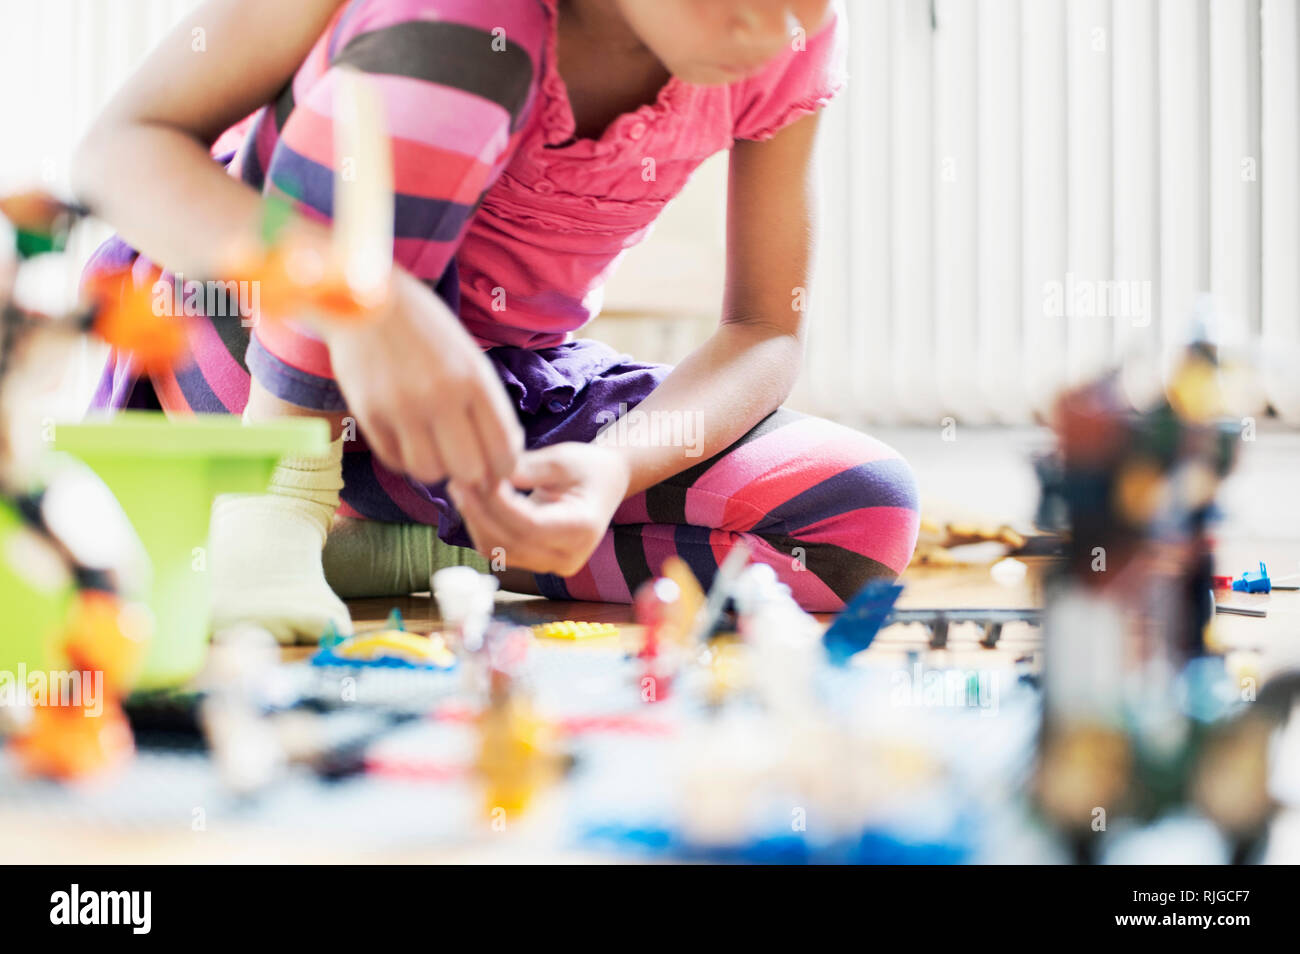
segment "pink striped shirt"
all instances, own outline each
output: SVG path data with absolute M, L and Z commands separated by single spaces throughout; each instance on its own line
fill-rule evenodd
M 705 159 L 740 139 L 763 140 L 826 103 L 843 83 L 844 15 L 838 5 L 828 23 L 802 45 L 796 44 L 754 77 L 726 86 L 693 86 L 673 77 L 653 102 L 616 119 L 598 139 L 576 139 L 568 96 L 556 62 L 557 0 L 356 0 L 339 11 L 281 97 L 222 138 L 214 153 L 242 141 L 230 171 L 259 188 L 292 197 L 302 214 L 323 221 L 330 217 L 333 167 L 331 113 L 337 66 L 347 64 L 376 75 L 393 141 L 396 201 L 395 262 L 432 285 L 454 257 L 460 271 L 461 321 L 481 344 L 541 348 L 560 344 L 600 312 L 602 286 L 627 250 L 645 238 L 658 215 Z M 484 58 L 480 43 L 497 55 Z

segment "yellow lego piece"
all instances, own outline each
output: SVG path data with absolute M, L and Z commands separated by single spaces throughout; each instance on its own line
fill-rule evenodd
M 534 636 L 538 638 L 577 640 L 601 637 L 610 637 L 618 635 L 619 629 L 615 624 L 574 621 L 554 621 L 533 626 L 532 631 Z

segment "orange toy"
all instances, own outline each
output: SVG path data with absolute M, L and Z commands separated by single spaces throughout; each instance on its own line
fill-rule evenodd
M 13 749 L 24 769 L 31 774 L 63 780 L 72 780 L 94 775 L 124 762 L 133 752 L 131 730 L 120 705 L 115 699 L 101 700 L 102 710 L 96 711 L 85 705 L 44 704 L 33 707 L 31 721 L 22 734 L 13 741 Z
M 119 699 L 127 693 L 142 660 L 149 633 L 148 618 L 128 608 L 112 594 L 91 590 L 82 593 L 71 611 L 62 647 L 72 671 L 49 674 L 46 689 L 32 707 L 32 719 L 12 744 L 21 765 L 31 774 L 66 780 L 88 777 L 122 764 L 133 752 L 132 735 Z
M 306 313 L 335 321 L 360 321 L 369 318 L 383 303 L 383 296 L 361 296 L 350 286 L 343 273 L 334 262 L 325 260 L 314 252 L 295 245 L 292 241 L 267 247 L 259 257 L 244 257 L 231 270 L 233 278 L 258 283 L 260 302 L 259 319 L 280 320 Z
M 155 267 L 151 281 L 137 283 L 129 269 L 99 274 L 87 282 L 87 289 L 94 306 L 93 332 L 117 350 L 134 355 L 144 372 L 159 372 L 169 370 L 184 359 L 188 348 L 181 318 L 155 315 L 153 287 L 162 273 Z
M 74 669 L 102 672 L 106 688 L 122 690 L 132 686 L 143 660 L 149 634 L 149 622 L 145 612 L 125 606 L 113 595 L 100 591 L 89 590 L 82 593 L 71 614 L 64 646 L 65 652 Z

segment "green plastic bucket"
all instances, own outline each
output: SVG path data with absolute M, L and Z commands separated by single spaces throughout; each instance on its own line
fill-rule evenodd
M 329 436 L 327 422 L 314 418 L 290 418 L 250 426 L 231 415 L 205 415 L 169 420 L 161 413 L 124 412 L 109 418 L 56 427 L 55 447 L 78 457 L 94 470 L 115 495 L 132 524 L 152 563 L 150 605 L 155 618 L 155 629 L 138 684 L 144 688 L 174 687 L 194 677 L 204 662 L 209 634 L 211 601 L 206 547 L 212 501 L 220 493 L 263 493 L 278 459 L 283 455 L 320 456 L 328 450 Z
M 22 691 L 25 683 L 20 667 L 30 674 L 47 669 L 54 661 L 51 652 L 62 632 L 76 593 L 60 560 L 54 573 L 49 572 L 49 561 L 58 559 L 27 527 L 16 509 L 0 498 L 0 705 L 6 704 L 8 693 Z

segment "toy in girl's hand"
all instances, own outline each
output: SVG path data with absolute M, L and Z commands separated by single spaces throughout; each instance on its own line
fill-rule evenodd
M 296 242 L 291 232 L 292 209 L 284 199 L 267 199 L 259 247 L 232 251 L 226 277 L 258 282 L 261 315 L 277 320 L 307 312 L 336 321 L 362 321 L 372 316 L 386 301 L 392 266 L 394 207 L 391 146 L 383 122 L 383 105 L 370 80 L 356 70 L 339 68 L 334 111 L 334 152 L 340 159 L 334 183 L 333 245 L 328 258 Z

